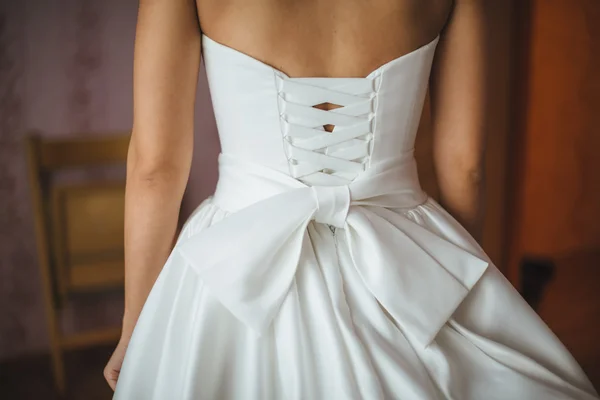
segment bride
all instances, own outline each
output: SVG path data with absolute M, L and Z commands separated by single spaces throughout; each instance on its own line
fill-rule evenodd
M 485 0 L 171 0 L 140 0 L 135 50 L 134 123 L 128 158 L 126 201 L 126 300 L 121 339 L 104 371 L 116 399 L 312 399 L 598 399 L 596 392 L 572 356 L 506 280 L 479 246 L 485 116 L 487 69 Z M 191 166 L 194 98 L 201 59 L 205 66 L 220 139 L 219 181 L 214 195 L 200 204 L 176 238 L 177 216 Z M 441 193 L 439 203 L 421 189 L 413 153 L 414 143 L 427 89 L 431 96 L 435 165 Z

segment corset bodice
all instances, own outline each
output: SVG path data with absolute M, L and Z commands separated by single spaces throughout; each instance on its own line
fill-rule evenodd
M 268 167 L 290 175 L 308 185 L 346 185 L 366 170 L 386 167 L 412 157 L 413 149 L 426 92 L 433 57 L 438 38 L 412 52 L 392 60 L 374 70 L 365 77 L 292 77 L 254 58 L 202 35 L 203 55 L 223 153 L 250 162 Z M 312 106 L 328 102 L 338 107 L 330 110 L 321 110 Z M 323 125 L 334 125 L 333 132 L 328 132 Z

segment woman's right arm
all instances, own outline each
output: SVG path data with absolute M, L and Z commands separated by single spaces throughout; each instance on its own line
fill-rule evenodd
M 105 371 L 105 375 L 113 389 L 128 342 L 145 301 L 170 252 L 176 230 L 180 206 L 190 170 L 193 145 L 193 123 L 195 98 L 201 53 L 200 31 L 194 0 L 140 0 L 135 43 L 134 70 L 134 117 L 132 134 L 128 153 L 125 204 L 125 307 L 121 340 Z

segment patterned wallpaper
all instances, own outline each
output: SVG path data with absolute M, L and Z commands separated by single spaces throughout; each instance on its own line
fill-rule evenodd
M 73 37 L 77 38 L 67 69 L 70 85 L 68 96 L 68 107 L 71 124 L 76 131 L 89 132 L 92 128 L 93 120 L 105 111 L 106 103 L 104 90 L 98 91 L 105 86 L 98 85 L 92 86 L 94 80 L 101 79 L 105 81 L 103 71 L 103 40 L 106 34 L 105 29 L 105 17 L 102 13 L 98 2 L 82 1 L 74 7 L 75 15 L 73 26 Z M 99 103 L 93 104 L 94 100 L 100 100 Z
M 26 177 L 20 140 L 21 133 L 25 125 L 25 100 L 23 94 L 25 75 L 24 67 L 26 62 L 24 26 L 25 15 L 23 8 L 11 3 L 0 10 L 0 240 L 0 354 L 8 354 L 25 341 L 38 342 L 44 340 L 44 336 L 38 334 L 36 329 L 27 329 L 27 325 L 35 326 L 37 320 L 43 320 L 44 316 L 40 307 L 41 298 L 36 281 L 32 284 L 31 273 L 34 265 L 34 245 L 28 238 L 32 236 L 31 220 L 28 209 L 23 205 L 22 199 L 27 197 Z
M 132 122 L 132 62 L 137 0 L 31 0 L 26 2 L 14 1 L 0 1 L 0 360 L 26 353 L 44 351 L 47 347 L 46 326 L 36 254 L 22 140 L 26 131 L 37 130 L 48 136 L 108 133 L 129 130 Z M 205 78 L 202 70 L 198 91 L 196 126 L 196 144 L 193 170 L 184 202 L 183 215 L 188 215 L 199 202 L 212 192 L 216 179 L 216 157 L 219 146 Z M 121 310 L 120 298 L 108 298 L 101 303 L 88 300 L 78 302 L 79 307 L 67 308 L 62 324 L 70 331 L 86 326 L 119 321 Z

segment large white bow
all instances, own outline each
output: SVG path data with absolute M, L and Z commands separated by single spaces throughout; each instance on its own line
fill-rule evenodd
M 406 335 L 426 347 L 432 341 L 488 267 L 488 262 L 455 245 L 389 208 L 411 207 L 421 203 L 426 197 L 416 182 L 416 168 L 412 162 L 397 163 L 391 168 L 362 175 L 348 186 L 326 187 L 309 187 L 282 173 L 259 165 L 244 163 L 221 154 L 219 186 L 215 197 L 245 205 L 221 221 L 179 243 L 178 248 L 185 259 L 193 266 L 214 296 L 240 320 L 261 335 L 267 330 L 289 291 L 297 269 L 302 267 L 302 245 L 307 236 L 307 226 L 312 220 L 343 228 L 354 264 L 368 289 L 394 319 Z

